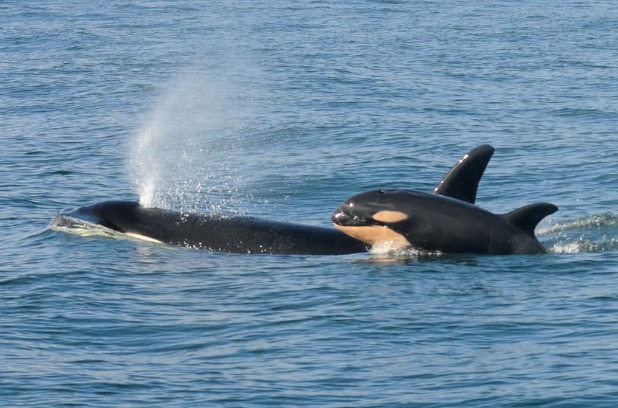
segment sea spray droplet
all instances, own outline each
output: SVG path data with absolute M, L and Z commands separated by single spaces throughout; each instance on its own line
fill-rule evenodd
M 158 168 L 155 164 L 154 151 L 152 147 L 156 145 L 155 139 L 155 129 L 152 123 L 143 129 L 134 140 L 131 152 L 131 168 L 135 186 L 136 186 L 141 205 L 148 207 L 154 206 L 155 198 L 155 191 L 157 183 L 158 173 Z
M 224 82 L 206 81 L 193 74 L 174 84 L 163 96 L 132 143 L 129 160 L 135 185 L 142 205 L 191 211 L 202 209 L 227 209 L 231 212 L 237 212 L 245 199 L 237 186 L 242 185 L 242 175 L 238 172 L 236 163 L 242 161 L 243 146 L 242 139 L 246 133 L 246 127 L 250 125 L 246 119 L 247 107 L 234 98 L 233 88 Z

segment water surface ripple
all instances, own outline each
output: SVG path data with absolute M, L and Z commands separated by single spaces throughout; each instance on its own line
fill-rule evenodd
M 618 10 L 612 1 L 477 1 L 445 4 L 431 1 L 380 1 L 334 2 L 258 0 L 250 3 L 222 1 L 6 1 L 0 3 L 0 226 L 0 297 L 3 307 L 0 316 L 0 396 L 5 406 L 25 407 L 77 406 L 376 407 L 615 406 L 618 401 L 618 237 L 617 140 L 618 107 Z M 551 254 L 540 256 L 445 256 L 434 259 L 383 258 L 365 254 L 346 256 L 257 256 L 208 253 L 95 234 L 76 235 L 49 228 L 56 213 L 105 199 L 134 199 L 181 210 L 253 214 L 273 219 L 329 226 L 331 213 L 348 197 L 366 189 L 407 188 L 429 191 L 464 152 L 485 142 L 497 149 L 479 189 L 478 205 L 498 213 L 539 201 L 553 202 L 561 208 L 537 230 Z

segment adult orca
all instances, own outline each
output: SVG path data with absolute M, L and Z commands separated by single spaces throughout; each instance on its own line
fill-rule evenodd
M 92 205 L 79 208 L 65 215 L 135 237 L 150 241 L 222 252 L 241 253 L 289 254 L 332 255 L 358 253 L 368 251 L 366 243 L 336 229 L 264 220 L 254 217 L 183 213 L 164 209 L 143 207 L 136 201 L 105 201 Z M 474 200 L 478 184 L 487 164 L 493 153 L 491 146 L 481 146 L 465 155 L 450 171 L 434 190 L 436 194 L 447 195 L 463 199 Z
M 494 150 L 491 146 L 485 145 L 477 148 L 463 158 L 434 190 L 434 194 L 408 190 L 378 190 L 361 193 L 348 199 L 332 216 L 335 228 L 370 245 L 385 243 L 392 249 L 413 248 L 431 252 L 452 253 L 502 254 L 538 254 L 546 252 L 534 234 L 535 227 L 542 219 L 558 210 L 555 205 L 547 203 L 532 204 L 503 215 L 494 214 L 475 205 L 478 183 Z M 477 156 L 476 160 L 469 159 Z
M 93 205 L 82 207 L 68 214 L 69 216 L 111 229 L 129 236 L 149 241 L 221 252 L 238 253 L 333 255 L 366 252 L 367 245 L 333 228 L 311 226 L 265 220 L 254 217 L 183 213 L 159 208 L 144 207 L 134 201 L 105 201 Z

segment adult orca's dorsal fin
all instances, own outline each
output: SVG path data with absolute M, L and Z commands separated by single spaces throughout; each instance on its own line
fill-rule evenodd
M 539 222 L 549 215 L 555 213 L 558 209 L 558 207 L 549 203 L 538 203 L 525 206 L 503 215 L 504 218 L 511 224 L 522 230 L 524 232 L 534 236 L 534 231 Z
M 494 152 L 494 148 L 489 145 L 481 145 L 468 153 L 456 164 L 440 182 L 436 187 L 433 192 L 435 194 L 446 196 L 470 203 L 474 204 L 475 202 L 478 185 L 483 174 Z

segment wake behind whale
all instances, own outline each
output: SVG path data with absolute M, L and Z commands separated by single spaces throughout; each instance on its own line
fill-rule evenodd
M 618 250 L 618 214 L 607 212 L 603 213 L 588 215 L 580 218 L 553 223 L 552 225 L 539 229 L 538 235 L 543 237 L 549 252 L 558 254 L 589 253 L 609 252 Z

